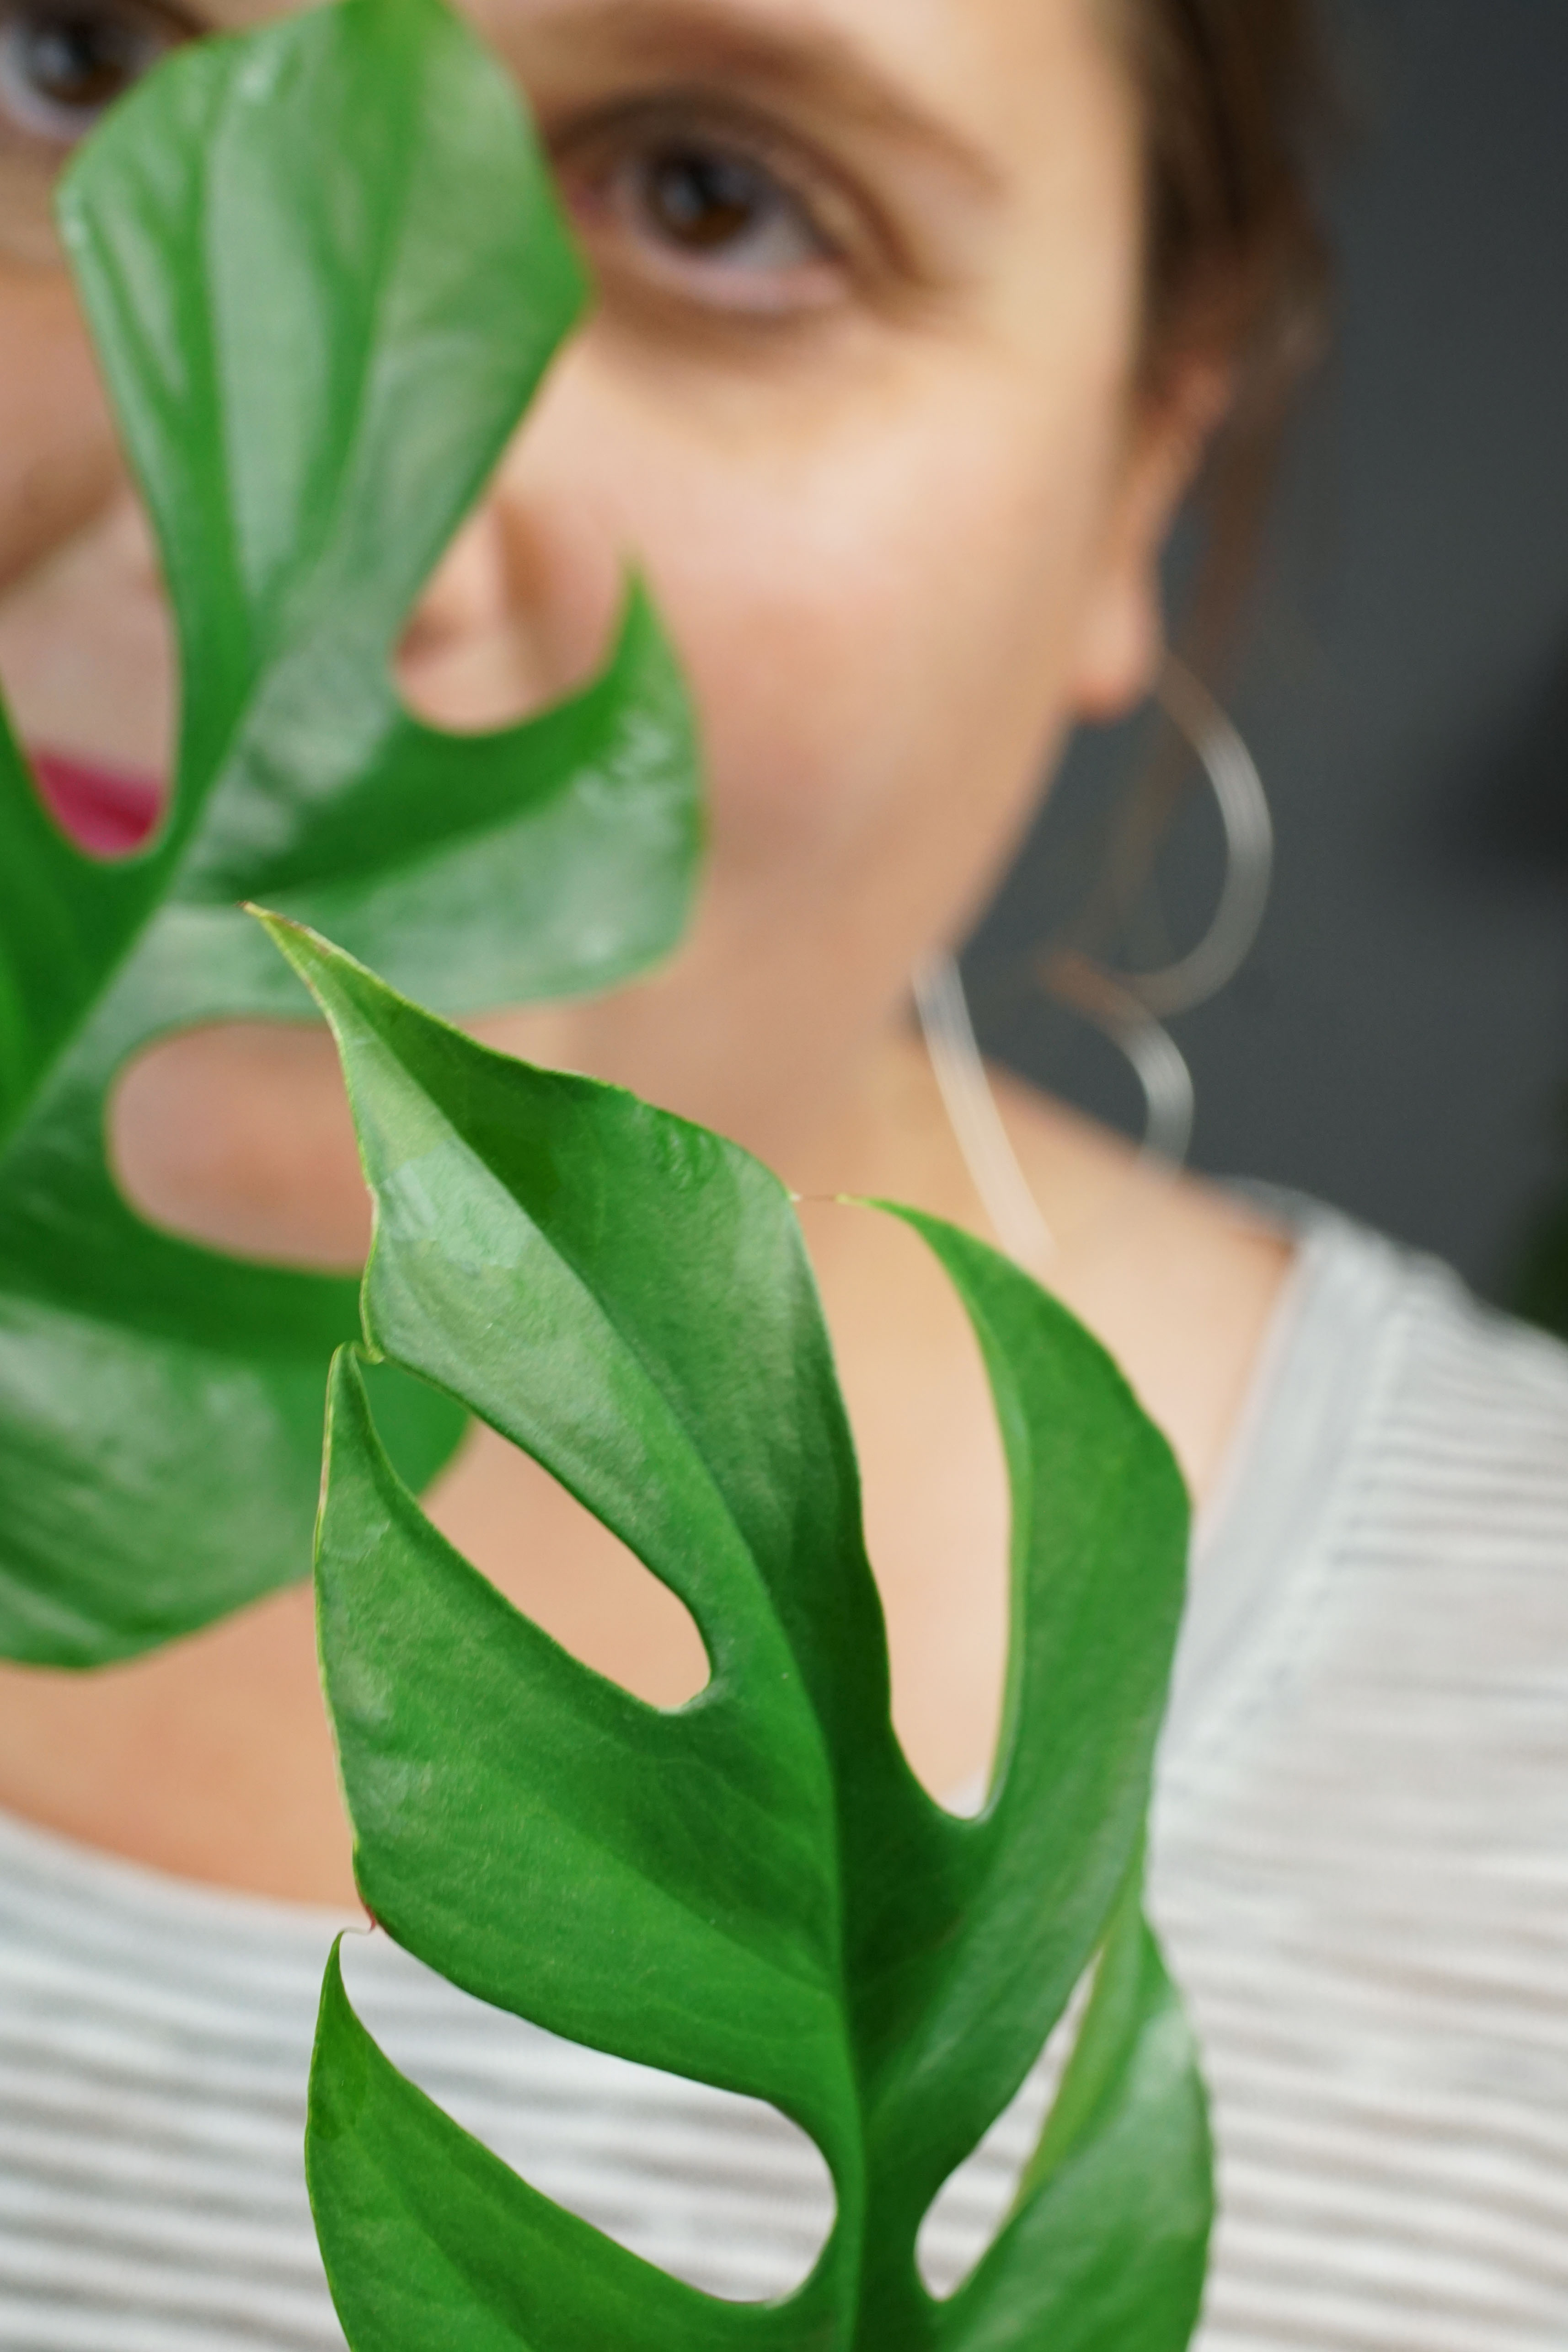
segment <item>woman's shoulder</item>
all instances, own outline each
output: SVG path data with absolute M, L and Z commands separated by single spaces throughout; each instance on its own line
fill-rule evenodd
M 1568 1701 L 1568 1347 L 1480 1302 L 1451 1269 L 1323 1207 L 1284 1193 L 1250 1194 L 1296 1237 L 1296 1259 L 1232 1445 L 1231 1461 L 1200 1527 L 1178 1705 L 1213 1717 L 1219 1692 L 1275 1673 L 1290 1684 L 1331 1663 L 1335 1686 L 1387 1708 L 1396 1685 L 1414 1706 L 1440 1692 L 1518 1696 L 1523 1675 L 1547 1676 Z
M 1300 2331 L 1306 2280 L 1312 2343 L 1370 2342 L 1377 2314 L 1451 2307 L 1457 2345 L 1511 2343 L 1561 2343 L 1564 2306 L 1563 2116 L 1568 2095 L 1568 1892 L 1561 1864 L 1568 1826 L 1568 1349 L 1479 1304 L 1449 1270 L 1327 1212 L 1276 1196 L 1268 1206 L 1297 1236 L 1297 1259 L 1222 1495 L 1202 1532 L 1164 1759 L 1154 1839 L 1154 1904 L 1201 2027 L 1232 2192 L 1213 2277 L 1206 2346 L 1280 2342 Z
M 1547 1496 L 1568 1501 L 1568 1346 L 1480 1300 L 1450 1267 L 1319 1204 L 1288 1193 L 1249 1187 L 1249 1196 L 1293 1234 L 1296 1262 L 1259 1376 L 1248 1444 L 1281 1465 L 1285 1454 L 1300 1454 L 1312 1430 L 1339 1432 L 1336 1463 L 1318 1465 L 1359 1509 L 1395 1507 L 1414 1496 L 1486 1494 L 1515 1507 L 1490 1524 L 1494 1535 L 1528 1522 L 1540 1533 L 1568 1534 L 1535 1516 L 1531 1505 Z

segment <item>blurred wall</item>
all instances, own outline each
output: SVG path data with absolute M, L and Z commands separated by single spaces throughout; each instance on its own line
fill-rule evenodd
M 1197 1082 L 1197 1165 L 1301 1187 L 1450 1259 L 1486 1290 L 1505 1291 L 1533 1208 L 1568 1183 L 1568 7 L 1560 0 L 1343 0 L 1340 32 L 1354 133 L 1329 186 L 1341 268 L 1338 355 L 1297 423 L 1240 681 L 1228 700 L 1261 766 L 1279 826 L 1279 872 L 1270 919 L 1248 969 L 1219 1000 L 1172 1024 Z M 1125 1124 L 1136 1101 L 1111 1055 L 1012 986 L 1020 957 L 1086 887 L 1095 812 L 1111 808 L 1137 750 L 1129 731 L 1082 744 L 967 961 L 988 1049 Z M 1212 901 L 1217 859 L 1196 811 L 1174 845 L 1166 891 L 1170 946 L 1190 942 Z

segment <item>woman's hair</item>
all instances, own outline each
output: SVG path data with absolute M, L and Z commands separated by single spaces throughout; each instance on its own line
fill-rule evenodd
M 1207 480 L 1212 557 L 1184 632 L 1193 660 L 1207 668 L 1219 653 L 1245 588 L 1292 394 L 1326 341 L 1329 267 L 1312 184 L 1312 166 L 1332 113 L 1313 0 L 1108 0 L 1143 98 L 1148 146 L 1145 383 L 1155 399 L 1166 376 L 1194 353 L 1223 359 L 1234 374 L 1231 410 Z
M 1295 373 L 1313 353 L 1321 333 L 1326 283 L 1324 249 L 1308 177 L 1311 152 L 1326 114 L 1326 79 L 1310 0 L 1115 0 L 1145 104 L 1148 147 L 1148 361 L 1154 371 L 1197 339 L 1235 354 L 1244 373 Z
M 1235 659 L 1239 616 L 1252 578 L 1285 426 L 1298 383 L 1325 344 L 1330 268 L 1312 191 L 1312 161 L 1334 114 L 1312 0 L 1104 0 L 1144 102 L 1146 164 L 1145 304 L 1142 373 L 1145 396 L 1154 404 L 1192 358 L 1222 362 L 1232 379 L 1229 410 L 1199 487 L 1207 544 L 1176 633 L 1181 655 L 1200 677 L 1211 680 Z M 1194 767 L 1187 745 L 1167 725 L 1112 821 L 1097 881 L 1077 919 L 1029 964 L 1047 992 L 1104 1026 L 1105 989 L 1149 880 Z M 1123 1017 L 1144 1000 L 1121 989 Z

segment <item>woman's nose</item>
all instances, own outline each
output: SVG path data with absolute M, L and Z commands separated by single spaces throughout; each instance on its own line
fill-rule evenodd
M 574 458 L 570 362 L 554 377 L 511 445 L 475 512 L 459 530 L 413 612 L 399 647 L 397 668 L 402 691 L 417 715 L 448 729 L 476 732 L 506 725 L 556 702 L 588 682 L 607 656 L 622 596 L 623 555 Z

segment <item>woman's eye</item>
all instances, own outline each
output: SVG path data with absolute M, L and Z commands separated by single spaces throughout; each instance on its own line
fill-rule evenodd
M 787 268 L 820 258 L 825 248 L 800 204 L 760 165 L 743 157 L 690 148 L 673 148 L 643 159 L 634 170 L 632 193 L 647 229 L 684 254 L 753 268 Z
M 766 162 L 737 148 L 696 136 L 674 134 L 642 144 L 591 171 L 576 209 L 600 259 L 619 274 L 630 268 L 655 283 L 717 309 L 776 314 L 821 307 L 841 291 L 845 260 L 839 239 L 821 224 L 819 209 Z
M 132 0 L 11 0 L 0 7 L 0 115 L 16 130 L 52 142 L 68 145 L 86 135 L 108 107 L 182 40 L 183 29 L 161 12 Z

